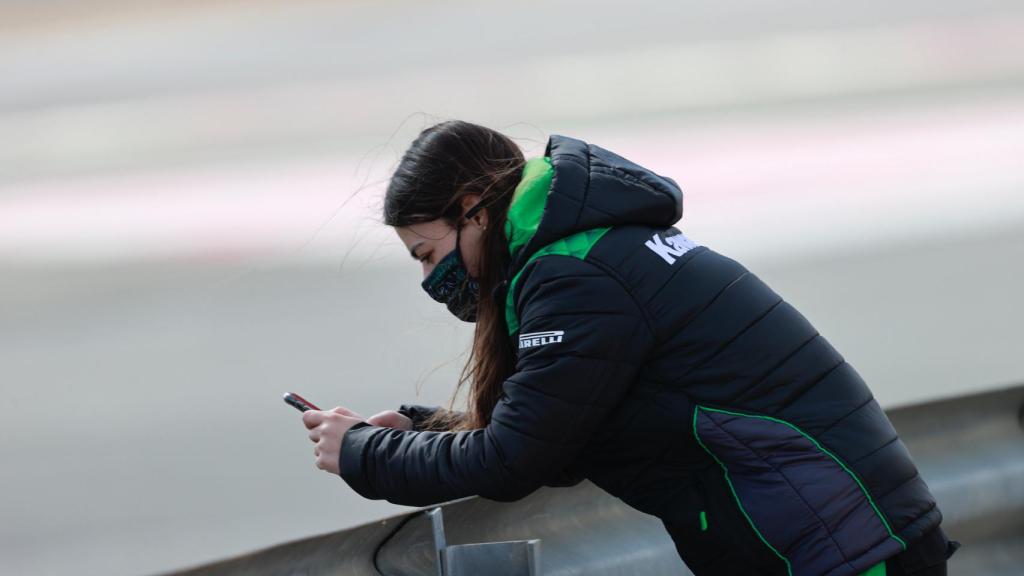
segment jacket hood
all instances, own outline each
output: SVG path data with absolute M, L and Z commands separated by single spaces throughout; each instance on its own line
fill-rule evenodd
M 514 191 L 505 224 L 505 233 L 512 259 L 508 277 L 513 277 L 535 251 L 553 242 L 582 231 L 600 227 L 628 224 L 670 226 L 682 217 L 682 191 L 674 180 L 654 172 L 599 146 L 568 136 L 551 134 L 547 142 L 543 156 L 528 159 L 524 167 L 522 179 Z

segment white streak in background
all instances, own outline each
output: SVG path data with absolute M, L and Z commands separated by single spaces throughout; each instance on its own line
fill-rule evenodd
M 359 247 L 373 231 L 386 228 L 379 223 L 380 185 L 365 189 L 365 176 L 356 177 L 356 165 L 341 162 L 297 164 L 99 178 L 37 184 L 0 191 L 0 258 L 10 261 L 83 262 L 159 259 L 208 260 L 235 260 L 256 257 L 311 258 L 322 243 L 329 245 L 325 258 L 341 259 L 348 247 Z
M 616 138 L 617 152 L 675 180 L 684 191 L 684 215 L 679 227 L 704 244 L 763 258 L 853 250 L 893 241 L 949 235 L 1024 222 L 1024 172 L 1021 160 L 1024 149 L 1024 107 L 1017 105 L 978 105 L 880 113 L 867 113 L 816 120 L 812 118 L 750 122 L 698 131 Z
M 1024 143 L 1024 107 L 1004 104 L 837 117 L 763 121 L 703 129 L 665 128 L 652 134 L 589 134 L 583 138 L 675 179 L 684 190 L 684 217 L 679 226 L 699 242 L 747 257 L 790 256 L 977 229 L 1024 220 L 1024 176 L 1019 165 Z M 352 261 L 408 258 L 398 239 L 380 222 L 379 205 L 394 158 L 385 158 L 371 166 L 345 162 L 319 162 L 47 183 L 0 190 L 0 260 L 26 262 L 84 262 L 152 259 L 215 259 L 274 258 L 341 261 L 351 250 Z
M 432 64 L 409 69 L 370 66 L 364 73 L 336 75 L 329 66 L 303 79 L 231 86 L 212 80 L 238 73 L 238 63 L 153 40 L 180 28 L 194 35 L 196 26 L 159 20 L 145 24 L 156 28 L 149 37 L 135 27 L 93 32 L 107 41 L 87 66 L 65 69 L 85 48 L 76 37 L 55 36 L 38 45 L 0 37 L 0 75 L 8 82 L 1 94 L 0 114 L 0 181 L 22 181 L 77 171 L 130 169 L 139 166 L 162 166 L 185 159 L 208 161 L 211 156 L 244 157 L 246 151 L 274 149 L 281 155 L 298 155 L 318 143 L 372 138 L 416 109 L 447 117 L 471 118 L 495 126 L 522 121 L 546 123 L 573 121 L 594 125 L 616 119 L 832 98 L 1011 84 L 1024 77 L 1024 13 L 1017 12 L 950 21 L 802 32 L 778 32 L 736 40 L 618 46 L 510 60 L 499 65 L 461 62 L 439 55 Z M 209 32 L 220 44 L 235 42 L 236 18 L 226 18 Z M 140 53 L 159 55 L 155 61 L 122 58 L 127 46 Z M 301 62 L 273 61 L 285 78 Z M 256 60 L 248 65 L 269 75 L 271 63 Z M 100 94 L 95 100 L 74 101 L 74 94 Z M 123 46 L 109 39 L 115 33 L 126 34 Z M 200 34 L 194 42 L 212 41 Z M 263 55 L 260 46 L 249 52 Z

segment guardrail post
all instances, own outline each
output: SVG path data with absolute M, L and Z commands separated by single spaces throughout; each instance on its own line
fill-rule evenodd
M 481 543 L 448 546 L 445 550 L 445 561 L 448 571 L 444 576 L 473 576 L 481 574 L 492 576 L 540 576 L 540 539 L 525 540 Z
M 438 576 L 475 576 L 481 574 L 492 576 L 541 576 L 540 559 L 540 539 L 520 540 L 452 545 L 447 545 L 443 525 L 442 508 L 436 507 L 426 512 L 431 524 Z
M 426 512 L 431 524 L 431 530 L 435 553 L 435 565 L 438 576 L 445 576 L 447 572 L 445 561 L 446 536 L 445 536 L 443 523 L 442 508 L 436 507 Z

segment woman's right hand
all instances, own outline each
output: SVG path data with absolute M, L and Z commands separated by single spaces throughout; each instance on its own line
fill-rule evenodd
M 366 419 L 366 422 L 372 425 L 385 427 L 389 427 L 404 430 L 412 430 L 413 424 L 411 419 L 404 415 L 394 410 L 385 410 L 374 415 Z

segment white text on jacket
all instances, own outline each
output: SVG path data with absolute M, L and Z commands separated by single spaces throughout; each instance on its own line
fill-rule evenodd
M 662 258 L 669 264 L 674 264 L 677 258 L 696 246 L 696 243 L 679 232 L 677 234 L 663 238 L 659 233 L 655 233 L 650 240 L 645 241 L 645 245 Z
M 524 334 L 519 336 L 519 349 L 534 347 L 553 343 L 562 342 L 564 331 L 549 331 Z

